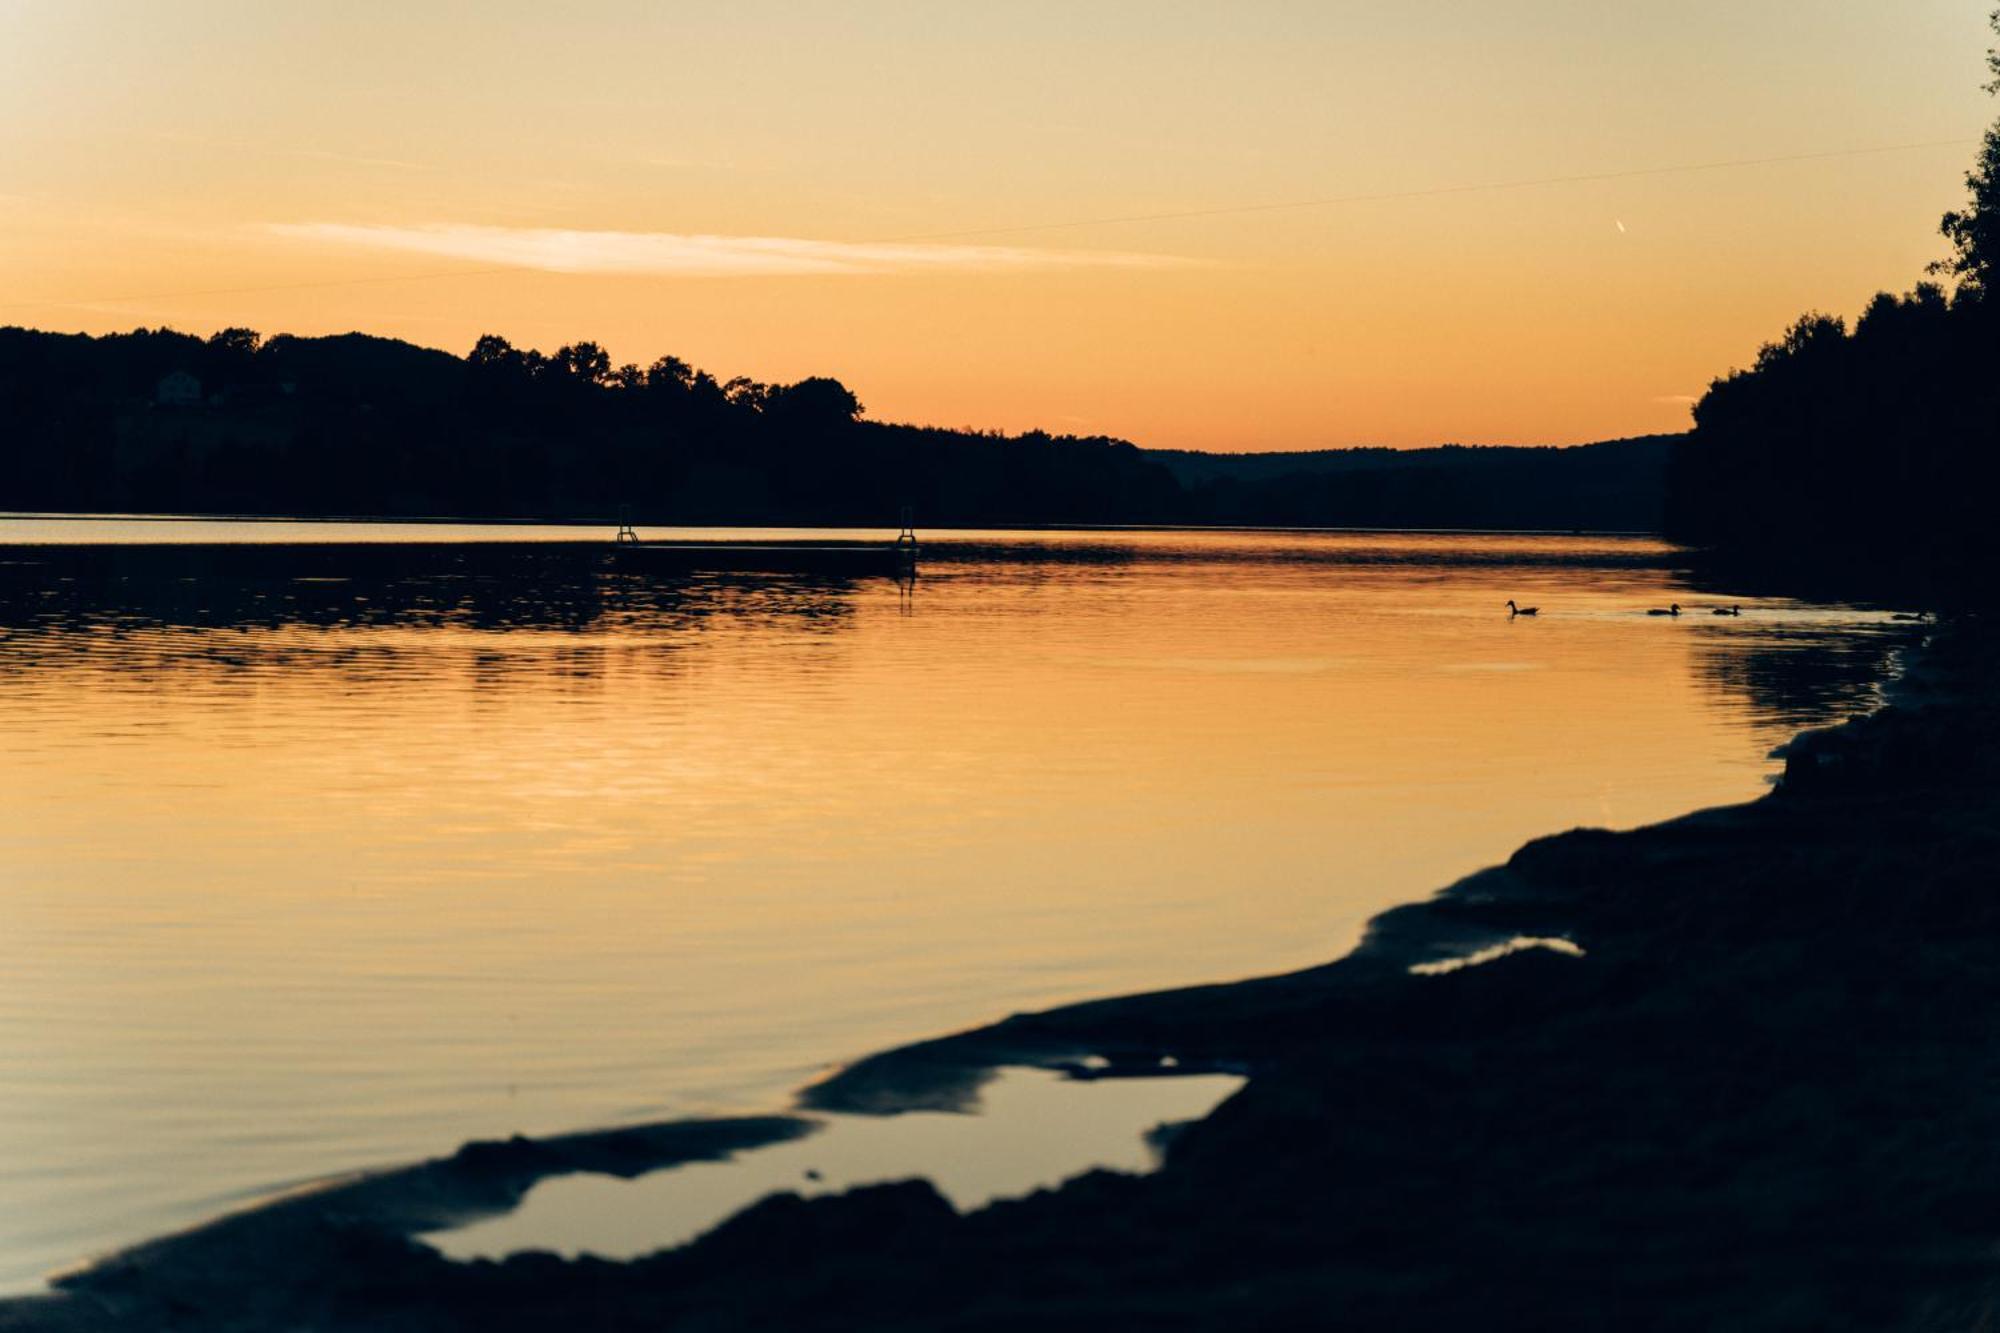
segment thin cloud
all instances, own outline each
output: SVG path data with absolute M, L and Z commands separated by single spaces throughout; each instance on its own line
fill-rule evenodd
M 318 222 L 268 225 L 266 232 L 284 238 L 346 247 L 419 254 L 499 266 L 558 273 L 693 276 L 879 275 L 936 272 L 1014 272 L 1105 267 L 1139 269 L 1185 266 L 1193 261 L 1163 255 L 922 242 L 847 242 L 785 237 L 521 228 L 444 224 L 398 226 Z

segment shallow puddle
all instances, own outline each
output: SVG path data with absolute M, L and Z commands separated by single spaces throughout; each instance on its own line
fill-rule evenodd
M 1222 1074 L 1081 1080 L 1038 1069 L 1008 1069 L 983 1087 L 976 1114 L 915 1112 L 889 1117 L 826 1115 L 821 1130 L 805 1138 L 745 1153 L 730 1161 L 689 1163 L 629 1181 L 603 1176 L 566 1176 L 541 1182 L 513 1212 L 421 1238 L 454 1259 L 495 1258 L 530 1249 L 624 1260 L 687 1242 L 757 1200 L 782 1190 L 808 1195 L 839 1192 L 859 1185 L 926 1177 L 962 1212 L 997 1199 L 1022 1196 L 1096 1167 L 1145 1172 L 1158 1164 L 1152 1133 L 1158 1126 L 1201 1118 L 1242 1085 L 1241 1077 Z

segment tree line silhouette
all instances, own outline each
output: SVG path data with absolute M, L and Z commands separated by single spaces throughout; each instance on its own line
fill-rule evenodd
M 1990 541 L 2000 474 L 2000 122 L 1989 130 L 1967 178 L 1970 200 L 1941 221 L 1952 252 L 1911 292 L 1877 295 L 1850 329 L 1842 318 L 1808 312 L 1759 353 L 1753 365 L 1716 380 L 1695 409 L 1696 430 L 1675 451 L 1669 470 L 1668 533 L 1757 566 L 1903 586 L 1919 580 L 1943 594 L 1992 592 Z M 1988 58 L 2000 93 L 2000 50 Z
M 603 518 L 627 506 L 648 522 L 887 522 L 904 504 L 974 522 L 1167 520 L 1179 486 L 1121 441 L 922 430 L 862 421 L 860 401 L 839 381 L 817 377 L 786 385 L 718 379 L 669 356 L 648 367 L 614 366 L 602 347 L 581 341 L 546 355 L 483 336 L 467 358 L 361 334 L 309 339 L 228 328 L 206 339 L 162 329 L 96 337 L 0 329 L 0 408 L 10 421 L 0 459 L 0 506 L 22 510 Z
M 1588 450 L 1477 448 L 1236 456 L 1144 451 L 1120 439 L 953 430 L 866 421 L 857 395 L 831 377 L 781 384 L 718 378 L 675 357 L 618 366 L 601 345 L 579 341 L 546 354 L 485 335 L 464 358 L 362 333 L 310 339 L 230 327 L 204 339 L 160 328 L 96 337 L 0 328 L 0 510 L 607 519 L 627 509 L 640 523 L 886 524 L 908 505 L 925 525 L 1194 524 L 1657 529 L 1666 457 L 1661 440 L 1633 441 Z

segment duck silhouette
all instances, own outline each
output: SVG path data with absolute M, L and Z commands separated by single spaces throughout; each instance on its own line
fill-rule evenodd
M 1669 616 L 1677 617 L 1682 613 L 1682 609 L 1678 603 L 1672 603 L 1669 609 L 1649 609 L 1647 613 L 1650 616 L 1664 617 Z
M 1712 616 L 1740 617 L 1741 613 L 1740 605 L 1730 607 L 1717 607 L 1712 610 Z
M 1519 607 L 1513 599 L 1509 599 L 1506 604 L 1510 611 L 1510 616 L 1535 616 L 1539 614 L 1539 607 Z

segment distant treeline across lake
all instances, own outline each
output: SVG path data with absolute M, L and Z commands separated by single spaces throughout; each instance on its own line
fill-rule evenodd
M 361 334 L 308 338 L 229 329 L 205 339 L 163 329 L 97 337 L 0 328 L 0 508 L 15 510 L 606 519 L 627 508 L 638 522 L 884 526 L 907 506 L 924 525 L 1190 524 L 1659 531 L 1671 436 L 1570 448 L 1458 447 L 1222 455 L 1145 450 L 1118 439 L 953 430 L 871 422 L 848 387 L 825 377 L 784 385 L 718 378 L 669 356 L 647 367 L 615 365 L 597 344 L 575 343 L 548 355 L 483 337 L 466 357 Z

